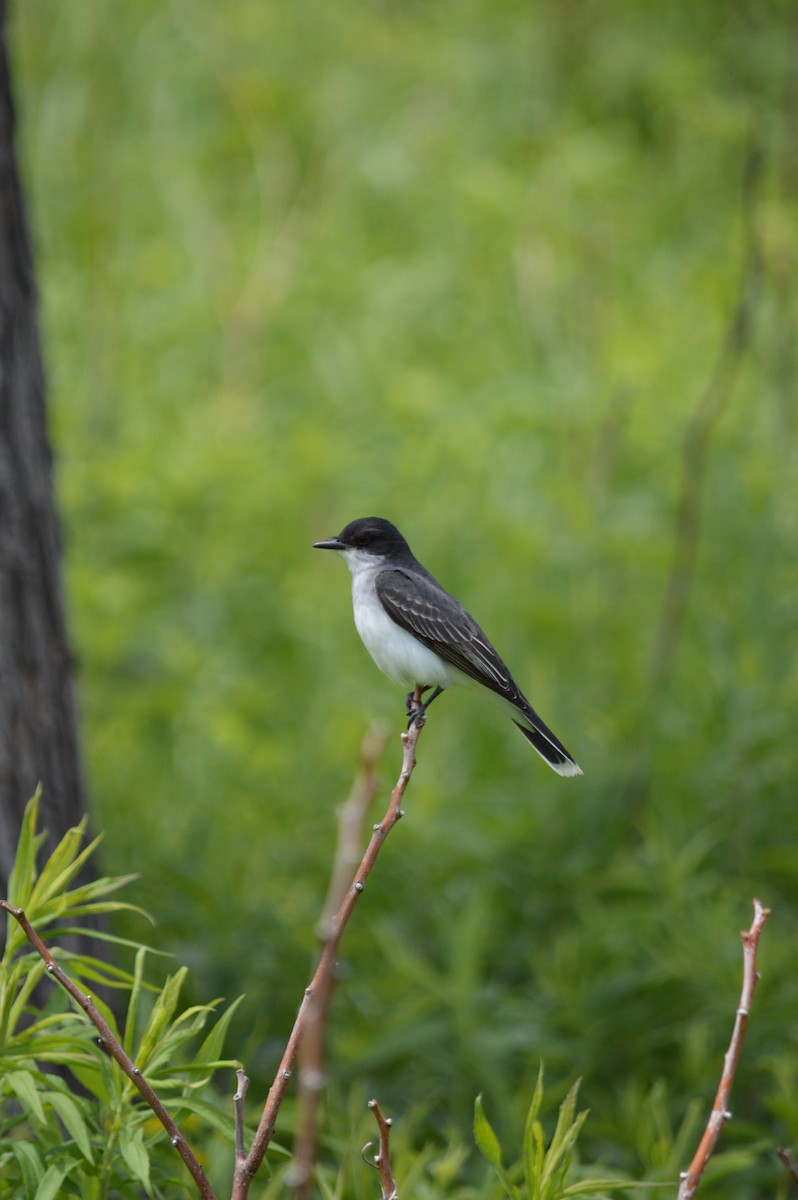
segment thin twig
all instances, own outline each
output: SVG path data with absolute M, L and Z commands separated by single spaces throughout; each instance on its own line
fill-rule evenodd
M 373 1161 L 379 1171 L 382 1195 L 382 1200 L 398 1200 L 398 1194 L 392 1170 L 390 1155 L 390 1132 L 392 1125 L 392 1119 L 384 1117 L 375 1098 L 368 1102 L 369 1109 L 374 1113 L 379 1129 L 379 1151 Z
M 672 552 L 649 666 L 646 702 L 640 707 L 644 723 L 631 756 L 625 792 L 627 807 L 635 810 L 647 790 L 652 737 L 650 716 L 667 684 L 675 661 L 695 573 L 702 526 L 705 484 L 713 436 L 732 398 L 745 358 L 751 347 L 761 287 L 764 257 L 757 220 L 757 200 L 764 169 L 763 155 L 757 143 L 751 143 L 745 162 L 741 192 L 742 256 L 738 289 L 711 374 L 687 423 L 683 441 L 681 471 Z
M 276 1118 L 285 1095 L 305 1030 L 313 998 L 325 987 L 334 970 L 339 945 L 347 924 L 386 838 L 403 813 L 401 802 L 416 762 L 415 749 L 424 721 L 423 716 L 402 736 L 403 746 L 402 768 L 385 815 L 380 823 L 375 825 L 370 842 L 338 911 L 332 919 L 330 936 L 324 948 L 315 973 L 301 1003 L 278 1070 L 268 1095 L 252 1147 L 244 1159 L 237 1158 L 231 1200 L 246 1200 L 252 1180 L 261 1164 L 274 1132 Z M 420 706 L 420 695 L 417 688 L 415 703 Z
M 28 920 L 23 910 L 12 906 L 6 900 L 0 899 L 0 907 L 15 918 L 36 950 L 47 965 L 47 971 L 59 983 L 86 1014 L 100 1034 L 102 1048 L 113 1057 L 138 1090 L 160 1121 L 196 1183 L 200 1196 L 205 1200 L 216 1200 L 216 1196 L 205 1174 L 175 1122 L 151 1086 L 126 1053 L 111 1029 L 100 1013 L 90 995 L 82 993 L 56 960 Z
M 798 1163 L 789 1149 L 782 1146 L 775 1151 L 791 1175 L 794 1181 L 798 1182 Z
M 238 1068 L 236 1074 L 238 1085 L 234 1097 L 235 1137 L 235 1151 L 237 1160 L 245 1157 L 244 1124 L 244 1102 L 250 1081 L 243 1068 Z
M 756 967 L 756 956 L 761 931 L 771 911 L 754 898 L 754 917 L 750 930 L 741 933 L 743 948 L 743 985 L 731 1040 L 726 1054 L 719 1086 L 707 1125 L 689 1169 L 681 1175 L 677 1200 L 692 1200 L 707 1164 L 715 1148 L 722 1129 L 731 1116 L 729 1109 L 730 1096 L 754 991 L 759 977 Z
M 308 1007 L 305 1032 L 299 1053 L 298 1110 L 292 1164 L 288 1181 L 294 1188 L 294 1200 L 308 1200 L 315 1156 L 318 1107 L 326 1081 L 324 1047 L 327 1016 L 334 986 L 334 974 L 330 973 L 322 982 Z M 377 767 L 386 745 L 388 732 L 383 723 L 374 722 L 362 740 L 358 769 L 349 796 L 339 810 L 337 842 L 330 882 L 317 930 L 323 947 L 332 933 L 332 919 L 344 900 L 348 884 L 360 858 L 364 824 L 378 785 Z
M 692 414 L 684 436 L 682 472 L 672 559 L 650 667 L 653 686 L 660 687 L 669 673 L 686 610 L 695 564 L 701 524 L 704 484 L 712 435 L 732 396 L 742 362 L 751 344 L 756 304 L 760 293 L 763 253 L 756 218 L 757 193 L 763 173 L 763 155 L 758 145 L 752 143 L 746 159 L 742 191 L 743 253 L 739 289 L 712 375 Z
M 323 944 L 330 935 L 332 918 L 340 906 L 353 871 L 360 860 L 363 824 L 378 787 L 377 768 L 386 747 L 389 731 L 384 723 L 375 721 L 368 729 L 361 744 L 358 769 L 348 799 L 339 807 L 336 849 L 329 887 L 317 929 L 318 936 Z

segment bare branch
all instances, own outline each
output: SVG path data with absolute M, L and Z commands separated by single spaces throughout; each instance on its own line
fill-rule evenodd
M 378 787 L 377 768 L 387 744 L 388 730 L 382 722 L 374 722 L 367 731 L 361 744 L 358 769 L 348 799 L 339 807 L 336 852 L 328 891 L 317 930 L 320 940 L 325 943 L 330 935 L 332 918 L 342 903 L 349 880 L 361 857 L 360 851 L 363 823 Z
M 754 918 L 749 931 L 741 933 L 743 948 L 743 984 L 730 1044 L 725 1056 L 721 1079 L 706 1128 L 688 1171 L 682 1173 L 677 1200 L 692 1200 L 707 1164 L 715 1148 L 722 1129 L 731 1116 L 729 1109 L 730 1096 L 754 991 L 759 977 L 756 967 L 756 956 L 760 934 L 770 913 L 758 900 L 754 899 Z
M 378 1125 L 380 1137 L 379 1141 L 380 1149 L 374 1160 L 375 1165 L 379 1171 L 381 1184 L 382 1200 L 398 1200 L 398 1193 L 392 1171 L 389 1140 L 393 1120 L 384 1117 L 376 1099 L 368 1101 L 368 1107 L 374 1114 Z
M 242 1159 L 245 1155 L 244 1128 L 244 1102 L 250 1081 L 243 1068 L 238 1068 L 236 1074 L 238 1085 L 234 1097 L 235 1133 L 235 1151 L 237 1160 Z
M 392 793 L 388 808 L 381 822 L 375 825 L 370 842 L 339 907 L 331 922 L 331 929 L 315 973 L 301 1003 L 278 1070 L 268 1095 L 252 1147 L 244 1159 L 237 1159 L 231 1200 L 246 1200 L 252 1180 L 260 1166 L 274 1132 L 276 1117 L 285 1095 L 307 1024 L 309 1011 L 316 997 L 324 994 L 334 971 L 338 949 L 345 929 L 386 838 L 403 813 L 401 802 L 416 762 L 415 749 L 424 721 L 423 715 L 402 737 L 403 757 L 401 772 Z M 415 698 L 416 708 L 422 702 L 417 688 Z
M 798 1182 L 798 1163 L 788 1148 L 781 1147 L 775 1151 L 791 1175 L 794 1181 Z
M 758 146 L 754 143 L 749 149 L 745 167 L 742 191 L 742 212 L 744 245 L 739 290 L 712 375 L 692 414 L 684 437 L 682 471 L 672 560 L 651 663 L 652 683 L 655 688 L 661 685 L 669 672 L 687 606 L 700 536 L 704 483 L 712 435 L 732 396 L 742 362 L 751 344 L 756 306 L 760 291 L 763 255 L 756 219 L 757 192 L 763 173 L 763 156 Z
M 626 803 L 630 809 L 638 806 L 649 785 L 649 765 L 652 737 L 650 715 L 668 681 L 675 661 L 695 573 L 702 528 L 705 482 L 710 460 L 713 436 L 733 397 L 742 366 L 751 347 L 761 288 L 764 256 L 757 220 L 757 205 L 764 164 L 761 149 L 752 142 L 744 166 L 741 194 L 742 252 L 738 290 L 724 330 L 718 354 L 708 380 L 694 407 L 684 434 L 678 499 L 671 557 L 654 643 L 650 658 L 646 702 L 641 708 L 643 722 L 631 759 L 625 790 Z
M 12 906 L 5 899 L 0 899 L 0 907 L 12 915 L 20 925 L 29 941 L 47 965 L 47 970 L 86 1014 L 99 1033 L 103 1050 L 110 1054 L 133 1083 L 162 1124 L 175 1148 L 191 1174 L 203 1200 L 216 1200 L 216 1196 L 202 1169 L 177 1125 L 140 1070 L 127 1055 L 111 1029 L 100 1013 L 90 995 L 82 993 L 56 960 L 28 920 L 23 910 Z
M 294 1187 L 295 1200 L 308 1200 L 316 1145 L 318 1105 L 326 1082 L 324 1052 L 324 1044 L 329 1006 L 334 988 L 334 972 L 322 981 L 308 1008 L 305 1032 L 299 1055 L 299 1081 L 298 1112 L 292 1164 L 287 1182 Z M 375 722 L 368 730 L 361 745 L 358 769 L 349 796 L 339 809 L 337 842 L 330 882 L 317 930 L 322 945 L 331 937 L 333 917 L 343 902 L 349 881 L 360 858 L 364 823 L 378 785 L 377 766 L 386 746 L 388 731 L 382 723 Z

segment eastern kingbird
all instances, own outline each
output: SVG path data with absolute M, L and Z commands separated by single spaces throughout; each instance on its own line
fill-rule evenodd
M 394 525 L 382 518 L 370 517 L 351 521 L 338 536 L 314 544 L 314 548 L 340 551 L 352 572 L 354 619 L 359 635 L 377 666 L 396 683 L 426 691 L 434 687 L 432 695 L 413 715 L 408 707 L 411 724 L 447 686 L 458 685 L 487 690 L 491 698 L 498 702 L 545 761 L 563 777 L 583 774 L 574 759 L 532 708 L 481 628 L 456 599 L 449 595 L 413 555 L 405 539 Z

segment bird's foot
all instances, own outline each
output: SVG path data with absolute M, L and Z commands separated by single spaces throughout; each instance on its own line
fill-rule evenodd
M 429 688 L 418 685 L 415 689 L 407 693 L 406 700 L 406 713 L 408 720 L 407 726 L 408 730 L 416 723 L 419 718 L 423 718 L 426 706 L 420 702 L 423 695 Z
M 438 686 L 423 704 L 419 702 L 423 693 L 429 689 L 425 687 L 417 689 L 414 693 L 408 693 L 407 700 L 408 730 L 415 724 L 424 719 L 427 710 L 431 703 L 441 694 L 444 689 Z

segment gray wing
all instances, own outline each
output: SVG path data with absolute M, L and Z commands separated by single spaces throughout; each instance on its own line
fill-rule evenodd
M 449 663 L 513 704 L 525 718 L 525 722 L 515 721 L 519 729 L 554 770 L 563 775 L 581 774 L 581 770 L 565 747 L 533 709 L 514 681 L 509 671 L 481 629 L 467 611 L 430 576 L 397 569 L 386 569 L 378 573 L 375 583 L 377 595 L 388 615 L 400 626 Z
M 512 702 L 523 701 L 522 697 L 508 669 L 482 630 L 466 610 L 431 578 L 399 569 L 385 569 L 378 574 L 375 582 L 377 595 L 388 615 L 401 627 L 462 672 Z

